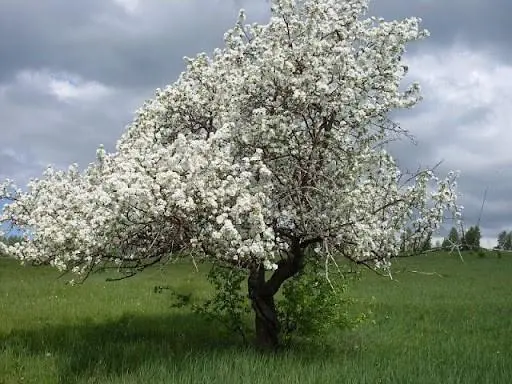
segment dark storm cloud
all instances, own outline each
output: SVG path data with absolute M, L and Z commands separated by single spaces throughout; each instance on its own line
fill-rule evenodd
M 455 40 L 479 50 L 488 50 L 499 56 L 510 57 L 511 51 L 509 42 L 512 35 L 512 23 L 510 23 L 510 15 L 512 15 L 512 1 L 507 0 L 385 0 L 373 0 L 371 4 L 371 13 L 387 18 L 401 18 L 413 16 L 421 17 L 423 21 L 423 27 L 431 31 L 431 36 L 425 44 L 432 45 L 451 45 Z M 415 45 L 414 49 L 422 49 Z
M 7 80 L 23 67 L 43 67 L 58 71 L 65 70 L 114 86 L 135 87 L 157 87 L 172 81 L 183 68 L 183 56 L 193 56 L 199 52 L 211 50 L 222 42 L 223 32 L 235 23 L 238 5 L 249 5 L 244 2 L 216 1 L 194 1 L 156 0 L 142 1 L 134 14 L 127 13 L 112 1 L 104 0 L 82 1 L 46 0 L 36 2 L 24 0 L 0 5 L 0 51 L 2 59 L 0 63 L 0 82 Z M 254 12 L 256 17 L 264 11 L 266 2 L 262 1 L 262 12 Z
M 36 67 L 58 66 L 63 56 L 68 56 L 70 47 L 67 41 L 70 32 L 75 29 L 83 28 L 90 24 L 92 15 L 102 11 L 108 2 L 102 0 L 78 1 L 45 0 L 35 2 L 31 0 L 13 0 L 0 3 L 0 82 L 8 81 L 21 68 L 28 65 Z

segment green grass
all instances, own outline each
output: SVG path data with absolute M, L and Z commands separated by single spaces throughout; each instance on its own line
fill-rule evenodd
M 170 308 L 170 295 L 153 293 L 155 285 L 170 285 L 182 291 L 207 295 L 210 290 L 202 272 L 198 274 L 187 264 L 172 265 L 164 270 L 156 268 L 130 279 L 117 282 L 105 282 L 105 275 L 95 275 L 82 286 L 67 286 L 54 270 L 47 268 L 22 267 L 12 260 L 0 259 L 0 383 L 210 383 L 450 383 L 507 384 L 512 382 L 512 255 L 479 257 L 466 254 L 464 264 L 454 255 L 439 254 L 431 256 L 397 260 L 393 281 L 365 272 L 363 278 L 352 287 L 349 294 L 366 302 L 372 301 L 373 319 L 354 331 L 334 331 L 317 345 L 301 345 L 276 355 L 262 354 L 242 346 L 237 337 L 228 337 L 216 323 L 208 322 L 185 310 Z M 435 272 L 441 275 L 429 275 L 416 272 Z

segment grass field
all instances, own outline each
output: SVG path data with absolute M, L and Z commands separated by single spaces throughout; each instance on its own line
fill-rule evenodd
M 276 355 L 266 355 L 242 347 L 238 339 L 227 337 L 216 323 L 208 322 L 182 309 L 171 309 L 169 295 L 153 293 L 154 285 L 170 285 L 184 291 L 207 295 L 209 288 L 202 273 L 197 274 L 188 264 L 174 265 L 164 270 L 156 268 L 133 278 L 113 283 L 105 282 L 105 275 L 96 275 L 81 286 L 68 286 L 53 269 L 22 267 L 12 260 L 0 259 L 0 383 L 212 383 L 415 383 L 512 384 L 512 255 L 480 257 L 466 254 L 464 264 L 454 255 L 439 254 L 426 257 L 402 259 L 395 263 L 395 280 L 384 279 L 368 272 L 350 289 L 350 295 L 372 303 L 373 319 L 354 331 L 335 331 L 317 345 L 302 345 Z

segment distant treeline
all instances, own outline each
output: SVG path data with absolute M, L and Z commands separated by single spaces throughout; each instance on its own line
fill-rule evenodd
M 507 232 L 506 229 L 498 234 L 497 241 L 497 246 L 494 248 L 501 250 L 512 250 L 512 231 Z

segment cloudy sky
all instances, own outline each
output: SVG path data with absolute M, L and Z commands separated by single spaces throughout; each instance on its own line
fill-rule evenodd
M 23 183 L 39 174 L 49 163 L 62 168 L 74 162 L 84 165 L 93 160 L 95 150 L 100 143 L 112 150 L 118 137 L 132 118 L 135 109 L 152 96 L 154 89 L 174 82 L 184 67 L 182 58 L 203 51 L 210 51 L 221 44 L 223 33 L 232 26 L 241 7 L 246 9 L 249 21 L 265 22 L 269 16 L 269 2 L 264 0 L 0 0 L 0 179 L 8 177 Z M 485 189 L 487 197 L 480 223 L 484 237 L 484 245 L 492 244 L 498 232 L 504 229 L 512 230 L 512 58 L 512 24 L 508 19 L 512 12 L 512 0 L 373 0 L 371 13 L 387 18 L 420 16 L 432 37 L 411 47 L 406 58 L 410 68 L 410 78 L 419 80 L 423 87 L 425 100 L 415 109 L 399 115 L 400 122 L 416 136 L 417 146 L 406 142 L 395 146 L 394 153 L 404 167 L 414 170 L 419 165 L 432 165 L 443 160 L 440 171 L 461 170 L 460 187 L 467 225 L 476 225 Z

